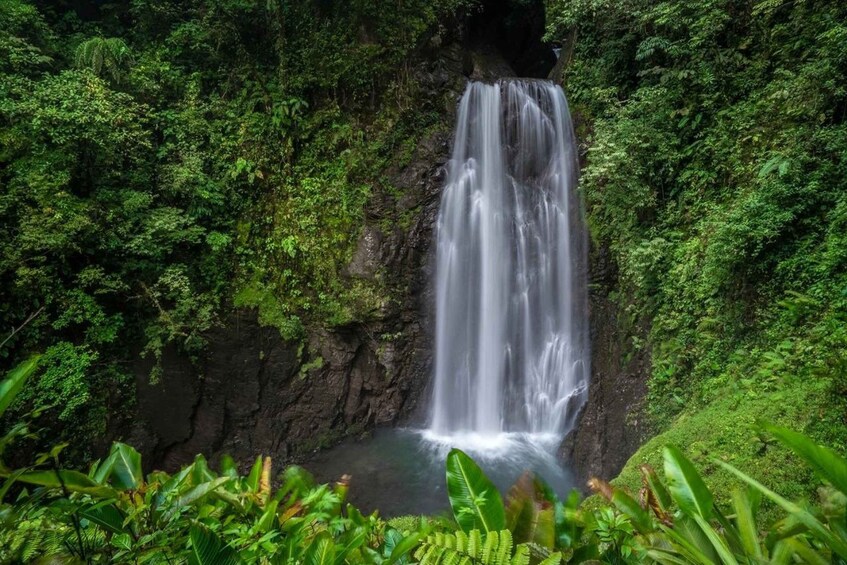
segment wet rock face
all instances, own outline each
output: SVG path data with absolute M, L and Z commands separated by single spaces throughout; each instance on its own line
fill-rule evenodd
M 620 307 L 608 296 L 617 286 L 617 274 L 607 249 L 591 250 L 590 268 L 591 293 L 589 299 L 592 357 L 592 373 L 588 398 L 577 421 L 576 428 L 567 435 L 560 448 L 560 457 L 571 468 L 578 483 L 583 485 L 593 475 L 609 481 L 618 474 L 629 458 L 645 440 L 648 432 L 645 419 L 641 416 L 647 391 L 646 382 L 650 367 L 649 350 L 643 349 L 629 356 L 628 335 L 622 331 L 619 319 Z M 641 334 L 646 334 L 646 329 L 636 329 Z
M 476 13 L 467 24 L 468 42 L 475 47 L 485 49 L 493 48 L 515 72 L 514 75 L 526 78 L 545 78 L 556 63 L 556 59 L 551 47 L 542 40 L 546 30 L 544 0 L 486 0 L 480 4 Z
M 166 351 L 162 361 L 163 375 L 157 384 L 151 384 L 148 379 L 149 367 L 142 365 L 136 368 L 136 378 L 139 419 L 130 439 L 144 454 L 146 460 L 156 466 L 171 470 L 190 460 L 199 452 L 211 457 L 224 452 L 239 456 L 254 457 L 256 453 L 287 452 L 286 431 L 295 424 L 308 425 L 298 421 L 292 408 L 303 393 L 303 386 L 297 378 L 299 366 L 297 349 L 279 339 L 279 333 L 274 329 L 259 327 L 254 314 L 239 313 L 231 317 L 225 327 L 215 331 L 209 337 L 208 355 L 199 363 L 193 363 L 171 351 Z
M 225 324 L 208 335 L 209 344 L 203 358 L 193 362 L 167 350 L 162 361 L 163 375 L 155 385 L 149 382 L 151 362 L 139 362 L 135 369 L 138 401 L 138 420 L 128 439 L 140 448 L 149 464 L 171 470 L 202 453 L 213 460 L 225 453 L 240 461 L 249 461 L 261 452 L 282 460 L 298 460 L 304 453 L 336 443 L 340 438 L 378 426 L 425 418 L 422 399 L 429 384 L 432 354 L 430 328 L 433 233 L 450 148 L 455 109 L 472 68 L 468 52 L 458 45 L 439 48 L 437 57 L 416 67 L 417 79 L 427 99 L 443 102 L 445 126 L 424 136 L 410 160 L 383 173 L 391 190 L 374 190 L 352 259 L 342 275 L 352 279 L 379 280 L 391 298 L 367 320 L 341 327 L 313 330 L 303 343 L 284 342 L 276 328 L 260 327 L 255 311 L 235 311 Z

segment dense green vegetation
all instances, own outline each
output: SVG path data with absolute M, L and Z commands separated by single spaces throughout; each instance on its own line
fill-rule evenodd
M 81 446 L 121 424 L 109 420 L 133 402 L 132 372 L 139 354 L 156 360 L 168 345 L 192 357 L 204 348 L 204 333 L 219 323 L 231 305 L 259 307 L 262 322 L 278 327 L 285 338 L 300 339 L 307 325 L 335 325 L 367 317 L 389 292 L 377 282 L 351 281 L 340 276 L 364 221 L 363 206 L 374 190 L 391 191 L 379 175 L 391 157 L 409 152 L 423 132 L 444 120 L 438 99 L 420 100 L 407 66 L 409 55 L 466 1 L 403 1 L 387 10 L 375 2 L 296 2 L 235 0 L 101 3 L 84 8 L 23 0 L 3 0 L 0 5 L 0 215 L 4 235 L 0 247 L 0 326 L 20 329 L 2 343 L 0 355 L 8 367 L 32 352 L 45 353 L 40 376 L 24 395 L 30 407 L 49 408 L 45 414 Z
M 446 483 L 453 516 L 442 520 L 404 519 L 386 523 L 375 514 L 367 517 L 343 501 L 351 485 L 344 476 L 335 486 L 316 485 L 304 470 L 292 466 L 278 478 L 279 488 L 273 488 L 272 459 L 259 456 L 247 476 L 240 476 L 232 459 L 223 459 L 220 473 L 213 471 L 202 456 L 174 475 L 158 472 L 143 476 L 140 455 L 127 444 L 115 443 L 106 459 L 94 463 L 87 474 L 60 468 L 60 445 L 27 467 L 13 470 L 3 463 L 3 450 L 28 433 L 26 420 L 0 440 L 0 561 L 25 562 L 40 557 L 47 561 L 221 564 L 254 563 L 305 563 L 312 565 L 351 563 L 391 563 L 515 565 L 597 562 L 613 564 L 646 562 L 736 565 L 740 563 L 828 563 L 847 558 L 847 460 L 795 432 L 765 424 L 760 427 L 794 451 L 828 485 L 820 489 L 820 507 L 798 506 L 725 462 L 718 463 L 751 489 L 734 489 L 730 514 L 724 514 L 693 464 L 674 446 L 664 448 L 664 482 L 650 466 L 643 466 L 640 504 L 627 492 L 594 478 L 590 486 L 607 499 L 607 505 L 595 510 L 580 509 L 576 492 L 562 502 L 542 480 L 526 472 L 509 491 L 506 501 L 473 460 L 460 450 L 452 450 L 446 460 Z M 0 385 L 0 416 L 34 371 L 37 359 L 17 367 Z M 786 515 L 769 530 L 757 521 L 762 495 L 777 504 Z M 18 485 L 26 485 L 12 504 L 2 500 Z
M 617 299 L 631 328 L 633 349 L 648 348 L 653 362 L 647 410 L 659 434 L 635 455 L 619 482 L 635 487 L 640 461 L 659 464 L 664 443 L 685 444 L 704 465 L 710 457 L 720 457 L 795 495 L 804 493 L 810 477 L 800 465 L 761 442 L 750 441 L 752 424 L 759 416 L 781 421 L 842 449 L 847 445 L 847 423 L 844 418 L 847 387 L 847 228 L 847 7 L 843 2 L 755 0 L 655 1 L 557 0 L 550 2 L 550 38 L 576 40 L 565 80 L 570 101 L 583 120 L 581 136 L 588 149 L 582 180 L 594 240 L 609 248 L 619 268 Z M 714 485 L 725 486 L 731 475 L 711 464 L 706 471 Z
M 343 276 L 372 197 L 399 197 L 386 177 L 387 168 L 403 164 L 427 131 L 446 127 L 445 100 L 423 95 L 411 68 L 423 49 L 437 47 L 463 13 L 475 10 L 481 0 L 129 0 L 101 3 L 0 0 L 0 311 L 2 368 L 18 367 L 0 386 L 0 563 L 54 553 L 94 561 L 243 561 L 516 563 L 590 559 L 606 562 L 847 562 L 845 460 L 814 442 L 847 450 L 847 3 L 836 0 L 547 0 L 548 40 L 563 44 L 568 61 L 563 79 L 586 151 L 582 183 L 594 243 L 608 250 L 619 271 L 614 294 L 633 351 L 648 350 L 652 363 L 645 413 L 655 434 L 611 485 L 596 480 L 593 505 L 559 500 L 535 477 L 522 477 L 504 501 L 472 461 L 457 451 L 449 458 L 447 480 L 454 517 L 384 521 L 344 505 L 345 485 L 318 485 L 294 467 L 273 483 L 270 463 L 260 458 L 245 477 L 229 459 L 213 471 L 202 457 L 174 475 L 141 473 L 140 455 L 128 445 L 103 440 L 131 418 L 139 356 L 150 360 L 152 380 L 162 377 L 157 364 L 167 347 L 193 359 L 202 354 L 206 336 L 235 306 L 257 307 L 261 321 L 291 340 L 302 340 L 309 329 L 367 320 L 394 291 L 381 275 L 367 281 Z M 66 469 L 107 454 L 86 473 Z

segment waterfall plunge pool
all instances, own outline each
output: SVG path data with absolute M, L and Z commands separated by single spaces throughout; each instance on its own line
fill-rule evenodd
M 450 511 L 445 482 L 445 461 L 450 448 L 456 447 L 468 453 L 486 473 L 505 497 L 509 488 L 525 470 L 532 470 L 546 481 L 561 498 L 576 486 L 570 473 L 558 463 L 556 452 L 562 437 L 550 434 L 504 433 L 495 435 L 465 434 L 438 436 L 427 430 L 401 429 L 378 429 L 369 438 L 362 440 L 349 440 L 333 448 L 317 453 L 301 465 L 314 474 L 318 482 L 335 482 L 344 474 L 352 475 L 348 501 L 365 513 L 379 510 L 381 516 L 387 518 L 403 515 L 435 515 Z
M 470 82 L 459 105 L 452 153 L 437 219 L 434 381 L 429 432 L 403 429 L 377 431 L 370 440 L 346 443 L 316 455 L 304 465 L 322 482 L 336 481 L 344 474 L 352 475 L 349 500 L 367 513 L 377 509 L 386 517 L 408 514 L 435 514 L 449 510 L 445 481 L 445 459 L 451 447 L 458 447 L 472 456 L 504 494 L 525 469 L 531 470 L 545 479 L 561 497 L 574 486 L 570 475 L 559 465 L 556 455 L 561 433 L 571 428 L 586 394 L 589 370 L 587 308 L 587 240 L 577 182 L 578 170 L 577 147 L 564 91 L 549 81 L 509 79 L 490 84 Z M 483 430 L 488 433 L 460 433 L 456 430 Z M 528 432 L 499 432 L 495 430 L 532 430 Z

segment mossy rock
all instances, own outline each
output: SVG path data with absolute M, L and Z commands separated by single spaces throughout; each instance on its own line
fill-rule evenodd
M 694 408 L 681 414 L 669 429 L 648 441 L 629 460 L 613 484 L 636 494 L 642 485 L 639 467 L 646 462 L 663 475 L 663 448 L 667 445 L 677 445 L 694 462 L 712 491 L 719 506 L 727 507 L 732 491 L 743 486 L 736 478 L 717 464 L 718 460 L 731 464 L 789 499 L 796 500 L 813 498 L 818 482 L 810 469 L 786 448 L 758 432 L 755 422 L 762 420 L 805 432 L 814 421 L 819 407 L 825 407 L 829 401 L 828 383 L 823 380 L 815 381 L 807 380 L 794 382 L 779 390 L 755 395 L 733 392 L 703 407 Z M 781 516 L 779 509 L 765 504 L 762 517 L 765 524 Z

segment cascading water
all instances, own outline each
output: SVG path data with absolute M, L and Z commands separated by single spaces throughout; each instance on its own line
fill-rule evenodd
M 538 473 L 562 497 L 575 485 L 568 472 L 561 467 L 555 451 L 584 399 L 589 372 L 588 357 L 585 232 L 576 188 L 577 170 L 574 137 L 563 90 L 547 82 L 513 80 L 494 84 L 470 83 L 461 102 L 449 175 L 443 194 L 437 229 L 435 383 L 430 430 L 381 430 L 367 444 L 355 443 L 329 451 L 312 467 L 324 481 L 346 473 L 367 478 L 350 491 L 354 502 L 370 510 L 377 508 L 389 515 L 442 512 L 448 503 L 444 485 L 444 461 L 449 449 L 457 445 L 472 455 L 498 487 L 505 490 L 526 468 Z
M 589 374 L 586 274 L 586 238 L 576 186 L 578 168 L 574 134 L 563 90 L 547 81 L 509 80 L 493 84 L 469 83 L 460 105 L 449 175 L 443 193 L 437 228 L 435 377 L 430 434 L 441 436 L 468 433 L 493 437 L 506 431 L 561 436 L 573 425 L 573 418 L 584 400 Z

